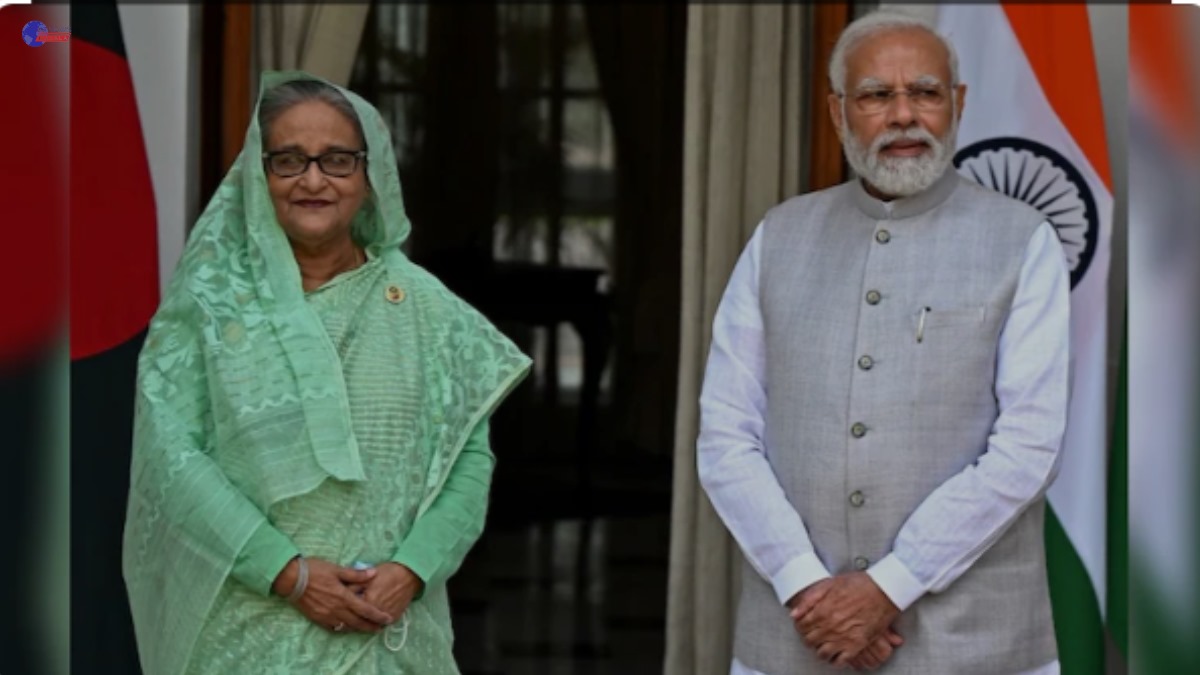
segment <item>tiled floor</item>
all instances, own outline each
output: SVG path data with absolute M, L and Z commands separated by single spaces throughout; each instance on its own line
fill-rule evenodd
M 581 519 L 561 519 L 515 527 L 490 529 L 449 584 L 456 636 L 456 655 L 464 675 L 646 675 L 662 673 L 667 571 L 668 516 L 663 514 L 599 518 L 588 528 Z
M 542 405 L 534 395 L 529 401 L 516 400 L 493 419 L 492 440 L 498 461 L 492 487 L 488 521 L 484 534 L 449 584 L 456 657 L 463 675 L 660 675 L 663 664 L 669 530 L 671 466 L 664 454 L 619 446 L 608 434 L 614 426 L 606 410 L 601 409 L 591 460 L 583 464 L 573 424 L 577 414 L 570 405 L 558 409 Z

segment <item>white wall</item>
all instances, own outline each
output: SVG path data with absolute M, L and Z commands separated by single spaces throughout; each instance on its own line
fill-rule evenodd
M 182 251 L 187 222 L 196 216 L 198 160 L 199 7 L 188 4 L 171 5 L 122 3 L 118 5 L 125 45 L 133 79 L 141 124 L 153 182 L 158 221 L 160 282 L 165 287 Z

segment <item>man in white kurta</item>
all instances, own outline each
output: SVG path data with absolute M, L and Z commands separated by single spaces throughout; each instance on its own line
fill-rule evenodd
M 1040 542 L 1043 495 L 1056 474 L 1068 400 L 1069 276 L 1054 226 L 1030 208 L 966 183 L 949 165 L 965 92 L 951 47 L 928 27 L 907 18 L 876 13 L 848 27 L 833 54 L 830 109 L 857 179 L 826 191 L 790 200 L 769 212 L 740 257 L 718 310 L 702 394 L 698 463 L 702 485 L 745 556 L 747 569 L 737 622 L 734 675 L 832 671 L 832 664 L 899 672 L 1047 675 L 1058 672 Z

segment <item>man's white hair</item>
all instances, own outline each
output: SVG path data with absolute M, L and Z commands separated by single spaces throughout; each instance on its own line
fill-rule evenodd
M 914 15 L 891 9 L 882 9 L 871 12 L 852 22 L 844 29 L 835 46 L 830 59 L 828 73 L 833 91 L 838 94 L 844 94 L 847 84 L 847 55 L 865 39 L 878 34 L 899 29 L 916 28 L 926 31 L 940 40 L 948 52 L 951 81 L 947 86 L 952 87 L 958 85 L 958 61 L 956 52 L 951 42 L 938 32 L 935 27 L 926 21 Z

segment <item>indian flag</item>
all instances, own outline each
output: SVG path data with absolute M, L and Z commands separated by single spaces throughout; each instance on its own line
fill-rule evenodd
M 1086 5 L 992 5 L 944 6 L 938 10 L 938 29 L 954 43 L 960 60 L 960 79 L 968 85 L 955 162 L 962 175 L 1035 206 L 1056 226 L 1071 272 L 1072 394 L 1060 473 L 1049 492 L 1046 530 L 1048 567 L 1062 672 L 1091 675 L 1104 672 L 1107 559 L 1108 418 L 1106 413 L 1107 305 L 1112 209 L 1112 187 L 1100 94 Z

